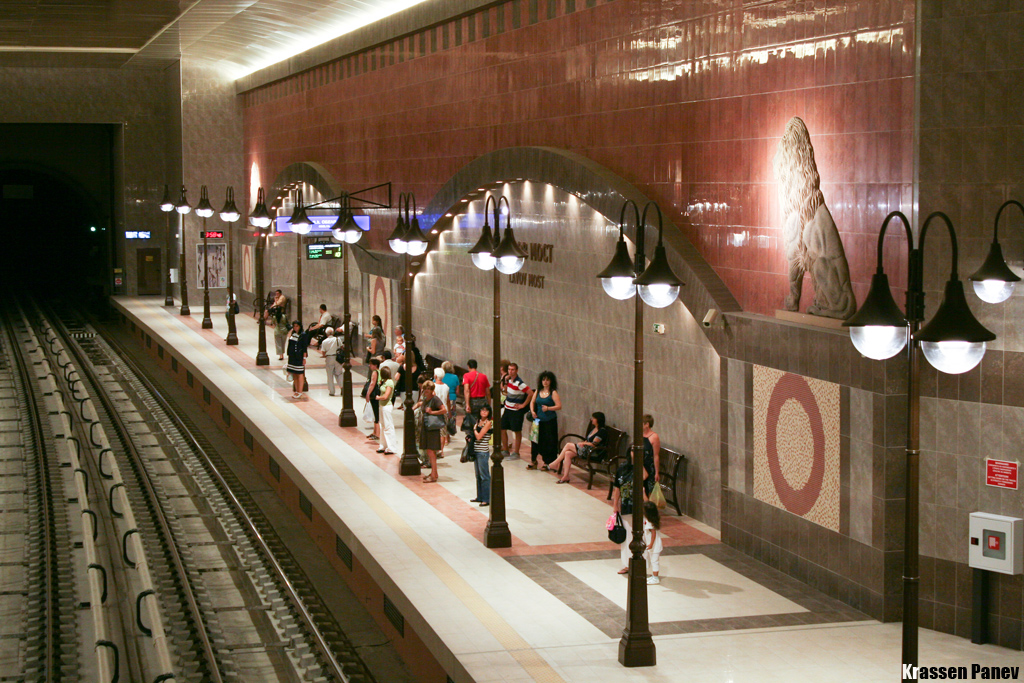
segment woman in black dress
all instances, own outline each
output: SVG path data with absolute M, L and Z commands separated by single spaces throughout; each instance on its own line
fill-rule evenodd
M 547 471 L 558 455 L 558 432 L 557 411 L 561 410 L 562 404 L 557 389 L 557 380 L 553 372 L 543 370 L 538 379 L 538 388 L 533 396 L 531 406 L 531 414 L 534 420 L 539 421 L 538 440 L 531 443 L 531 462 L 526 469 L 535 469 L 539 466 L 541 470 Z M 538 462 L 538 458 L 542 458 L 542 462 Z
M 302 332 L 301 322 L 296 320 L 292 325 L 292 329 L 287 342 L 287 360 L 286 371 L 290 374 L 293 385 L 293 399 L 301 399 L 304 380 L 304 369 L 307 350 L 306 341 Z

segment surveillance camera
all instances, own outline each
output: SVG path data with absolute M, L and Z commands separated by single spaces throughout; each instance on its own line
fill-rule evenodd
M 712 326 L 718 319 L 720 315 L 719 311 L 716 309 L 710 309 L 707 313 L 703 319 L 702 323 L 704 327 L 708 328 Z

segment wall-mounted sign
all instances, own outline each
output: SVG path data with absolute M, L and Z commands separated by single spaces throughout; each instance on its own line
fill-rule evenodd
M 327 215 L 312 215 L 308 217 L 312 224 L 310 231 L 311 233 L 322 232 L 330 232 L 337 221 L 338 215 L 336 213 Z M 275 222 L 275 228 L 278 233 L 288 233 L 292 232 L 292 227 L 290 221 L 290 216 L 278 216 Z M 365 232 L 370 229 L 370 217 L 365 215 L 354 215 L 354 219 L 359 228 Z
M 205 231 L 207 232 L 200 231 L 200 238 L 217 239 L 221 239 L 225 236 L 223 231 Z
M 553 263 L 553 249 L 554 245 L 543 243 L 521 243 L 521 245 L 527 252 L 527 262 L 548 263 Z M 508 275 L 510 284 L 522 285 L 539 289 L 543 289 L 545 284 L 545 275 L 520 271 L 520 272 Z
M 307 260 L 319 260 L 335 258 L 341 258 L 343 254 L 342 247 L 343 245 L 335 243 L 313 243 L 307 245 Z
M 986 484 L 989 486 L 1012 489 L 1014 490 L 1018 489 L 1018 474 L 1019 464 L 1014 461 L 1005 461 L 993 459 L 986 459 Z
M 151 231 L 125 231 L 125 239 L 151 239 Z

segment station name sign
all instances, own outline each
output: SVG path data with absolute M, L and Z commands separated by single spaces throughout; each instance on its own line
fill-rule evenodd
M 337 213 L 326 215 L 310 215 L 308 217 L 312 224 L 310 233 L 318 233 L 331 232 L 338 218 Z M 275 228 L 277 233 L 289 233 L 293 232 L 289 216 L 278 216 L 275 221 Z M 370 229 L 370 217 L 366 215 L 355 215 L 353 217 L 356 224 L 364 233 Z
M 525 243 L 521 245 L 527 252 L 527 262 L 552 263 L 554 245 L 543 243 Z M 544 289 L 545 279 L 545 275 L 520 271 L 509 275 L 509 282 L 513 284 L 540 289 Z

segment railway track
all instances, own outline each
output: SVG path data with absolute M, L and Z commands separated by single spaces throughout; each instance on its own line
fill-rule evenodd
M 33 302 L 3 311 L 5 331 L 0 372 L 0 472 L 15 469 L 24 480 L 0 489 L 0 535 L 21 523 L 23 553 L 8 560 L 2 543 L 0 610 L 23 615 L 14 637 L 0 638 L 0 680 L 194 681 L 370 681 L 374 679 L 271 526 L 199 430 L 109 341 L 71 311 L 50 311 Z M 4 644 L 17 643 L 18 657 L 5 656 Z M 26 444 L 21 448 L 5 446 L 9 440 Z

